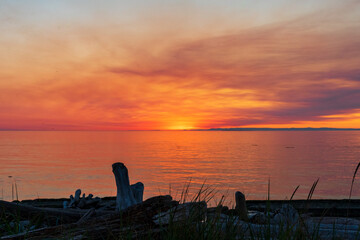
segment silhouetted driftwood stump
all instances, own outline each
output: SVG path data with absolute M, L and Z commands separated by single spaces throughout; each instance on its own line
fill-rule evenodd
M 242 192 L 238 191 L 235 193 L 235 197 L 236 205 L 235 209 L 242 220 L 248 220 L 248 211 L 247 211 L 245 195 Z
M 140 182 L 137 183 L 133 185 L 130 185 L 127 167 L 122 163 L 119 162 L 112 165 L 113 171 L 115 177 L 117 189 L 116 210 L 119 211 L 127 208 L 131 206 L 142 202 L 143 200 L 144 184 Z

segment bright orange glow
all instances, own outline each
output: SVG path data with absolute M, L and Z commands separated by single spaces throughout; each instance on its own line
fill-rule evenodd
M 188 130 L 195 129 L 194 127 L 185 125 L 174 125 L 173 127 L 169 127 L 168 130 Z

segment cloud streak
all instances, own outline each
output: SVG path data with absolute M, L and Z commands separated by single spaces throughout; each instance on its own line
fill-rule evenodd
M 360 48 L 359 15 L 356 10 L 360 8 L 357 1 L 348 1 L 339 8 L 316 12 L 290 20 L 283 20 L 261 26 L 250 27 L 215 36 L 198 36 L 194 39 L 169 37 L 164 35 L 158 45 L 153 41 L 136 41 L 132 43 L 133 35 L 127 37 L 114 29 L 110 31 L 99 29 L 79 29 L 72 35 L 62 31 L 44 44 L 40 33 L 27 35 L 30 47 L 23 51 L 13 49 L 22 45 L 18 41 L 13 45 L 3 39 L 14 54 L 7 63 L 3 57 L 1 65 L 8 67 L 0 71 L 0 129 L 162 129 L 261 126 L 271 126 L 358 127 L 360 123 L 356 113 L 360 112 Z M 148 36 L 148 39 L 160 39 L 159 36 Z M 343 118 L 329 116 L 348 116 Z
M 360 110 L 360 67 L 360 39 L 359 24 L 350 25 L 345 28 L 340 28 L 331 21 L 316 23 L 309 27 L 308 22 L 320 17 L 316 15 L 309 19 L 300 19 L 252 29 L 235 34 L 204 39 L 174 47 L 168 50 L 161 56 L 139 65 L 136 69 L 125 67 L 112 67 L 107 71 L 123 76 L 136 76 L 144 78 L 150 78 L 163 84 L 172 84 L 176 82 L 179 87 L 186 89 L 190 88 L 203 89 L 209 92 L 209 99 L 215 95 L 217 89 L 248 90 L 252 92 L 252 101 L 257 102 L 270 101 L 273 105 L 265 108 L 254 103 L 253 110 L 232 106 L 232 117 L 248 115 L 249 119 L 231 120 L 227 122 L 232 126 L 248 125 L 261 123 L 266 124 L 283 124 L 285 118 L 288 124 L 300 121 L 316 121 L 327 115 L 346 113 Z M 223 97 L 232 102 L 233 98 L 244 99 L 241 95 L 235 96 L 229 93 Z M 254 113 L 263 120 L 256 119 L 249 120 Z

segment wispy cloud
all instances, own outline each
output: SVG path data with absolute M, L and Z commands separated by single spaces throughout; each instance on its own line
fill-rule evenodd
M 217 36 L 200 35 L 193 38 L 162 35 L 162 41 L 156 42 L 159 37 L 148 36 L 151 41 L 137 39 L 132 43 L 134 36 L 125 36 L 116 30 L 79 28 L 73 35 L 63 31 L 45 41 L 41 31 L 29 30 L 27 47 L 22 52 L 15 47 L 23 44 L 18 40 L 9 51 L 9 64 L 1 57 L 2 65 L 7 67 L 0 71 L 0 128 L 121 129 L 150 129 L 188 127 L 270 126 L 278 124 L 311 126 L 319 122 L 326 126 L 342 119 L 328 116 L 346 115 L 356 119 L 360 108 L 360 22 L 359 1 L 347 1 L 336 8 L 319 11 L 290 20 L 280 20 L 275 23 L 231 31 Z
M 321 116 L 357 111 L 360 107 L 360 67 L 360 39 L 359 24 L 355 22 L 342 22 L 336 17 L 313 15 L 294 20 L 251 29 L 234 34 L 204 39 L 175 46 L 150 60 L 142 62 L 134 68 L 130 66 L 110 67 L 107 71 L 123 76 L 136 76 L 149 79 L 164 84 L 174 84 L 186 92 L 188 88 L 208 90 L 208 101 L 218 96 L 217 89 L 247 90 L 251 91 L 251 98 L 254 102 L 253 109 L 231 106 L 231 115 L 230 120 L 221 120 L 219 125 L 224 124 L 233 126 L 263 123 L 264 124 L 290 123 L 300 121 L 317 121 Z M 246 100 L 243 95 L 234 96 L 234 93 L 223 94 L 222 97 L 230 102 L 237 98 Z M 264 101 L 273 102 L 271 106 L 263 107 L 260 103 Z M 226 103 L 223 110 L 215 109 L 220 114 L 226 111 Z M 203 110 L 211 112 L 215 110 L 211 108 Z M 237 115 L 243 117 L 236 120 Z M 348 6 L 344 9 L 350 11 Z M 255 114 L 256 118 L 250 118 Z

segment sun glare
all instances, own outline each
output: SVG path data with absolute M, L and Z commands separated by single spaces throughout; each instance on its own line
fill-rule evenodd
M 196 129 L 196 128 L 190 125 L 184 125 L 178 124 L 180 125 L 175 125 L 168 128 L 168 130 L 187 130 Z

